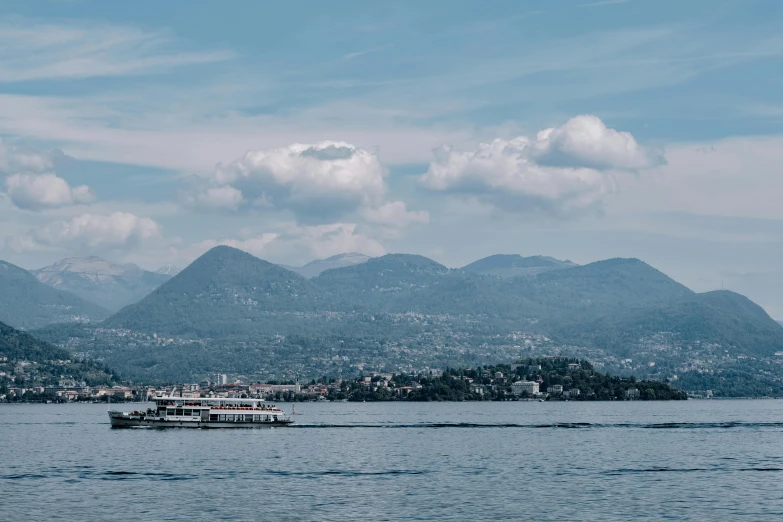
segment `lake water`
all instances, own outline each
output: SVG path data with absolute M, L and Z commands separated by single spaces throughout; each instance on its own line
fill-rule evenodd
M 337 403 L 297 404 L 296 427 L 247 430 L 111 430 L 104 405 L 0 405 L 0 518 L 8 520 L 374 520 L 728 520 L 732 519 L 781 520 L 783 512 L 783 400 L 610 403 L 538 402 L 480 403 Z

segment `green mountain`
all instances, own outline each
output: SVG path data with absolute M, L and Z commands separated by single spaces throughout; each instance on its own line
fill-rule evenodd
M 630 357 L 637 351 L 640 343 L 663 333 L 674 336 L 681 345 L 688 347 L 713 344 L 719 345 L 722 353 L 728 352 L 734 355 L 751 355 L 755 357 L 774 356 L 775 352 L 783 351 L 783 327 L 768 316 L 763 309 L 745 297 L 730 291 L 714 291 L 700 294 L 692 294 L 676 300 L 644 307 L 638 306 L 616 314 L 608 314 L 585 321 L 577 321 L 554 328 L 558 334 L 574 342 L 602 346 L 613 352 Z
M 75 322 L 93 322 L 103 320 L 111 314 L 98 305 L 67 292 L 53 288 L 41 282 L 30 272 L 7 262 L 0 261 L 0 320 L 17 328 L 31 329 L 54 323 Z
M 567 260 L 563 261 L 547 256 L 536 256 L 524 257 L 517 254 L 497 254 L 480 259 L 462 267 L 462 271 L 478 274 L 491 275 L 505 278 L 531 276 L 544 272 L 577 266 L 575 263 Z
M 276 320 L 274 314 L 311 312 L 326 309 L 333 303 L 330 296 L 305 278 L 279 266 L 259 259 L 240 250 L 225 246 L 219 246 L 210 250 L 139 302 L 124 308 L 103 323 L 105 328 L 122 328 L 173 335 L 186 335 L 202 337 L 223 337 L 257 332 L 261 328 L 273 327 Z
M 542 313 L 542 305 L 529 298 L 525 281 L 502 280 L 496 277 L 473 274 L 448 268 L 423 256 L 399 254 L 391 254 L 368 260 L 365 264 L 326 271 L 312 280 L 316 285 L 339 297 L 343 302 L 352 304 L 355 310 L 390 313 L 411 313 L 448 315 L 483 314 L 522 324 L 537 314 Z
M 191 379 L 216 371 L 263 378 L 298 378 L 303 376 L 346 375 L 370 368 L 399 371 L 454 365 L 472 366 L 522 355 L 560 353 L 606 361 L 613 370 L 665 378 L 669 375 L 742 363 L 746 372 L 773 367 L 774 352 L 783 351 L 783 329 L 747 298 L 726 292 L 696 294 L 639 259 L 613 259 L 520 277 L 506 278 L 451 269 L 422 256 L 395 254 L 374 258 L 360 264 L 326 270 L 311 280 L 227 246 L 211 250 L 138 303 L 126 307 L 100 325 L 52 325 L 35 333 L 72 350 L 104 359 L 124 375 L 139 380 Z
M 43 341 L 0 322 L 0 367 L 7 376 L 0 377 L 0 387 L 12 385 L 43 385 L 56 384 L 61 380 L 85 381 L 88 385 L 109 384 L 119 379 L 108 368 L 94 361 L 76 359 L 66 350 Z
M 528 290 L 536 299 L 558 308 L 580 311 L 589 315 L 600 314 L 636 307 L 640 307 L 678 300 L 693 295 L 692 291 L 649 265 L 637 259 L 615 258 L 566 269 L 543 273 L 524 282 Z

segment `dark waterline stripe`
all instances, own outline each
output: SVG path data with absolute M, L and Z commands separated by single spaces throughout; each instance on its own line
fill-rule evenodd
M 783 422 L 726 422 L 662 423 L 616 423 L 612 424 L 576 422 L 578 423 L 571 423 L 525 424 L 517 423 L 428 423 L 406 424 L 294 424 L 286 427 L 286 429 L 394 429 L 429 429 L 464 428 L 495 429 L 499 428 L 540 429 L 552 428 L 565 429 L 602 429 L 606 428 L 667 429 L 721 429 L 744 428 L 783 428 Z

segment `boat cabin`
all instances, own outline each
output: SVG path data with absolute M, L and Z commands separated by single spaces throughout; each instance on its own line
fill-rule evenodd
M 266 404 L 264 400 L 244 398 L 194 398 L 172 397 L 153 397 L 156 404 L 155 414 L 160 418 L 175 421 L 227 422 L 258 423 L 276 422 L 283 419 L 283 410 L 273 405 Z

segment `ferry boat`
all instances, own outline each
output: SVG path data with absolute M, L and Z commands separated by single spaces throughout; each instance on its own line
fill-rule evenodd
M 271 405 L 260 399 L 238 398 L 188 398 L 168 396 L 157 396 L 151 399 L 157 406 L 143 411 L 134 411 L 130 412 L 112 411 L 108 412 L 112 428 L 143 427 L 212 428 L 251 428 L 289 425 L 293 422 L 279 406 Z

